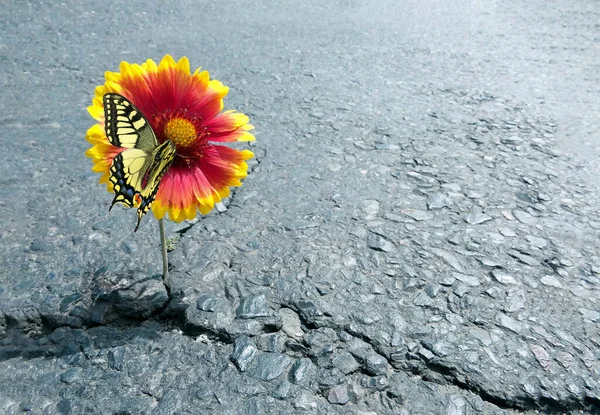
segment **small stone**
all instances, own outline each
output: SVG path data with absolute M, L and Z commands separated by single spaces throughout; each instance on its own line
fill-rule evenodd
M 265 381 L 270 381 L 279 377 L 291 363 L 291 358 L 284 354 L 276 353 L 261 353 L 256 359 L 256 364 L 249 373 Z
M 344 385 L 337 385 L 330 389 L 328 393 L 328 399 L 329 403 L 333 404 L 344 405 L 350 400 L 348 393 L 347 387 Z
M 272 396 L 278 399 L 285 399 L 289 397 L 291 391 L 291 387 L 292 387 L 291 383 L 287 381 L 284 381 L 277 387 Z
M 119 371 L 123 369 L 127 352 L 127 348 L 124 346 L 118 346 L 108 351 L 107 356 L 108 364 L 109 368 Z
M 588 299 L 592 296 L 592 294 L 589 290 L 582 286 L 578 285 L 571 288 L 570 287 L 570 292 L 574 295 L 581 298 Z
M 579 308 L 578 310 L 581 315 L 582 315 L 584 319 L 589 320 L 593 322 L 600 320 L 600 312 L 593 310 L 592 310 L 585 308 Z
M 514 146 L 522 143 L 523 141 L 523 139 L 515 135 L 508 137 L 503 137 L 500 139 L 501 143 L 506 144 L 504 145 Z
M 362 203 L 361 208 L 362 213 L 363 211 L 363 218 L 366 220 L 372 220 L 376 217 L 380 210 L 379 203 L 377 200 L 364 200 Z
M 315 373 L 315 366 L 309 358 L 300 358 L 293 364 L 289 374 L 290 381 L 295 384 L 306 384 L 311 380 Z
M 430 307 L 434 305 L 435 301 L 428 295 L 424 292 L 420 291 L 415 297 L 413 301 L 413 304 L 420 307 Z
M 230 356 L 230 360 L 235 364 L 238 369 L 242 372 L 246 371 L 247 369 L 254 359 L 256 354 L 257 349 L 252 339 L 245 335 L 243 335 L 234 340 L 234 350 Z
M 439 279 L 439 284 L 443 286 L 452 286 L 456 280 L 454 277 L 448 276 L 447 277 L 443 277 L 440 281 Z
M 505 290 L 500 288 L 496 286 L 492 286 L 484 292 L 489 295 L 491 297 L 495 299 L 504 300 L 506 296 Z
M 214 296 L 209 294 L 205 294 L 200 296 L 197 300 L 196 304 L 196 308 L 203 311 L 212 312 L 215 310 L 218 301 L 217 297 Z
M 517 284 L 517 280 L 511 275 L 501 270 L 494 270 L 490 272 L 490 276 L 496 281 L 504 285 L 512 285 Z
M 544 370 L 548 370 L 550 363 L 550 357 L 548 353 L 544 348 L 543 346 L 539 345 L 531 345 L 530 348 L 532 352 L 536 358 L 538 362 Z
M 377 251 L 390 252 L 394 250 L 394 245 L 390 241 L 383 237 L 379 235 L 371 233 L 367 238 L 367 243 L 368 247 L 372 249 Z
M 458 272 L 462 273 L 464 269 L 462 265 L 459 261 L 457 257 L 451 252 L 447 250 L 436 248 L 432 248 L 430 251 L 444 260 Z
M 315 411 L 318 406 L 313 394 L 306 391 L 300 394 L 293 403 L 294 408 L 306 411 Z
M 435 178 L 413 171 L 411 171 L 406 173 L 407 177 L 416 181 L 418 186 L 421 187 L 429 188 L 436 184 L 437 180 Z
M 448 406 L 446 408 L 445 415 L 464 415 L 465 413 L 466 401 L 462 396 L 457 394 L 452 394 L 449 398 Z
M 261 274 L 259 275 L 255 275 L 247 277 L 246 280 L 251 283 L 258 286 L 263 286 L 267 287 L 271 285 L 275 278 L 275 274 Z
M 532 204 L 538 203 L 539 201 L 537 195 L 531 193 L 521 192 L 516 192 L 515 195 L 517 198 L 525 202 Z
M 314 302 L 310 300 L 301 300 L 297 302 L 298 311 L 304 320 L 313 321 L 323 315 L 322 311 L 318 309 Z
M 441 288 L 439 284 L 434 283 L 430 283 L 425 286 L 424 290 L 430 298 L 435 298 L 439 292 Z
M 522 324 L 513 318 L 503 313 L 498 313 L 495 319 L 496 323 L 500 326 L 508 329 L 516 333 L 520 333 L 522 329 Z
M 427 206 L 428 210 L 438 210 L 448 206 L 451 203 L 447 196 L 441 193 L 434 193 L 427 196 Z
M 541 238 L 531 235 L 526 235 L 525 238 L 530 244 L 531 246 L 542 249 L 546 247 L 547 245 L 547 240 L 543 238 Z
M 64 372 L 60 375 L 60 381 L 68 385 L 70 385 L 80 380 L 81 376 L 81 369 L 77 368 L 71 368 Z
M 502 263 L 499 262 L 493 259 L 486 257 L 482 257 L 484 258 L 480 258 L 479 260 L 481 264 L 487 267 L 494 268 L 502 268 Z
M 515 250 L 509 250 L 508 253 L 511 256 L 516 259 L 520 262 L 526 264 L 526 265 L 535 266 L 539 265 L 539 261 L 531 256 L 527 254 L 525 254 Z
M 453 292 L 456 295 L 461 298 L 471 290 L 471 287 L 465 283 L 459 282 L 460 283 L 454 285 Z
M 241 300 L 240 304 L 236 310 L 236 317 L 243 319 L 250 319 L 252 318 L 269 316 L 271 312 L 267 302 L 266 297 L 262 294 L 251 294 Z
M 513 229 L 506 227 L 502 227 L 504 228 L 500 228 L 499 231 L 503 236 L 508 237 L 514 237 L 517 235 L 515 231 Z
M 522 290 L 514 290 L 509 292 L 506 298 L 504 307 L 504 311 L 509 312 L 514 312 L 524 308 L 525 302 L 525 292 Z
M 299 316 L 292 310 L 287 308 L 283 308 L 278 311 L 282 319 L 282 329 L 284 333 L 293 338 L 302 337 L 304 333 L 301 327 L 301 322 Z
M 374 354 L 367 357 L 365 361 L 365 368 L 368 373 L 375 376 L 379 375 L 383 375 L 387 374 L 388 370 L 388 363 L 386 359 L 382 356 L 377 354 Z
M 532 226 L 536 225 L 538 221 L 537 218 L 526 212 L 518 209 L 516 209 L 512 211 L 512 212 L 515 217 L 519 222 Z
M 473 287 L 475 286 L 479 286 L 481 283 L 477 277 L 463 274 L 456 272 L 452 274 L 454 278 L 464 283 L 469 286 Z
M 563 287 L 561 283 L 557 278 L 552 275 L 544 275 L 540 280 L 540 282 L 544 285 L 556 288 L 561 288 Z
M 418 210 L 419 209 L 405 208 L 407 209 L 402 209 L 400 212 L 410 217 L 416 221 L 423 221 L 430 220 L 434 218 L 434 215 L 426 211 Z
M 342 351 L 335 356 L 334 356 L 332 360 L 332 364 L 337 368 L 345 375 L 352 373 L 358 370 L 360 366 L 356 360 L 348 351 Z
M 445 183 L 441 185 L 442 188 L 447 190 L 448 191 L 456 193 L 459 193 L 462 189 L 460 185 L 456 183 Z
M 435 358 L 435 355 L 429 350 L 423 347 L 422 347 L 418 350 L 417 354 L 427 362 Z
M 574 357 L 570 353 L 566 352 L 560 352 L 556 357 L 556 359 L 564 368 L 568 370 L 571 368 Z
M 494 219 L 490 216 L 482 213 L 476 212 L 472 213 L 468 213 L 464 218 L 465 222 L 470 223 L 468 224 L 476 225 L 484 223 L 492 220 Z

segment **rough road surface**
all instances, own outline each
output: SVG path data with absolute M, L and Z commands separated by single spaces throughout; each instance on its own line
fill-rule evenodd
M 0 242 L 0 414 L 431 414 L 600 413 L 600 200 L 597 186 L 600 162 L 600 3 L 592 0 L 363 1 L 353 0 L 276 2 L 231 0 L 219 2 L 4 2 L 0 8 Z M 190 223 L 170 224 L 172 279 L 170 294 L 162 285 L 157 223 L 148 215 L 134 235 L 135 212 L 119 209 L 107 212 L 112 197 L 99 185 L 86 156 L 85 130 L 94 123 L 85 110 L 105 70 L 117 70 L 120 61 L 159 60 L 167 52 L 178 58 L 184 55 L 232 88 L 225 105 L 249 114 L 257 129 L 251 173 L 222 209 Z

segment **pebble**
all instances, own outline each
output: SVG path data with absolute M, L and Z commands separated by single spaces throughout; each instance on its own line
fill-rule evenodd
M 510 330 L 516 333 L 520 333 L 522 329 L 522 324 L 513 318 L 503 313 L 498 313 L 495 319 L 496 323 L 500 326 Z
M 515 217 L 519 222 L 532 226 L 536 225 L 538 223 L 538 219 L 530 214 L 524 211 L 517 209 L 516 209 L 512 211 L 512 212 Z
M 525 291 L 518 289 L 520 290 L 513 290 L 509 292 L 505 300 L 504 311 L 509 312 L 514 312 L 524 308 L 525 302 Z
M 543 346 L 539 345 L 531 345 L 530 348 L 536 359 L 540 365 L 544 370 L 548 370 L 550 363 L 550 357 L 548 353 Z
M 592 310 L 585 308 L 579 308 L 578 310 L 585 320 L 589 320 L 593 322 L 600 320 L 600 312 L 593 310 Z
M 525 254 L 515 250 L 509 250 L 508 253 L 511 256 L 516 259 L 520 262 L 526 264 L 526 265 L 535 266 L 539 265 L 539 261 L 531 256 L 527 254 Z
M 428 210 L 439 210 L 450 205 L 450 201 L 448 197 L 442 193 L 434 193 L 427 196 L 427 206 Z
M 496 281 L 504 285 L 512 285 L 517 284 L 517 280 L 511 275 L 504 271 L 495 269 L 497 270 L 490 271 L 490 276 Z
M 212 312 L 214 311 L 217 305 L 218 299 L 214 296 L 209 294 L 205 294 L 200 296 L 197 300 L 196 304 L 196 308 L 203 311 Z
M 453 293 L 459 297 L 462 297 L 471 290 L 471 287 L 461 282 L 457 284 L 456 283 L 453 289 Z
M 481 283 L 477 277 L 463 274 L 456 272 L 452 274 L 454 278 L 464 283 L 469 286 L 473 287 L 475 286 L 479 286 Z
M 378 251 L 386 252 L 390 252 L 394 250 L 394 246 L 392 242 L 381 236 L 376 234 L 370 233 L 367 238 L 367 246 L 372 249 Z
M 345 375 L 352 373 L 358 370 L 360 366 L 356 360 L 349 352 L 345 351 L 341 351 L 332 358 L 332 364 L 337 368 Z
M 327 400 L 328 398 L 329 403 L 333 404 L 344 405 L 350 400 L 347 388 L 345 385 L 337 385 L 330 389 L 328 393 Z
M 415 209 L 409 208 L 405 208 L 407 209 L 402 209 L 400 212 L 408 216 L 417 221 L 423 221 L 430 220 L 434 218 L 433 214 L 426 211 Z
M 293 338 L 298 338 L 303 336 L 304 332 L 302 331 L 300 318 L 294 311 L 288 308 L 282 308 L 278 311 L 282 319 L 282 329 L 284 333 Z
M 461 274 L 464 270 L 462 265 L 459 261 L 457 257 L 451 252 L 447 250 L 436 248 L 432 248 L 431 251 L 433 253 L 444 260 L 457 271 Z
M 538 237 L 531 235 L 526 235 L 525 238 L 529 243 L 530 245 L 541 249 L 546 247 L 547 245 L 547 240 L 543 238 Z
M 534 204 L 539 202 L 537 195 L 531 193 L 521 192 L 516 192 L 515 194 L 517 198 L 528 203 L 533 204 Z
M 452 192 L 457 193 L 461 192 L 462 189 L 460 185 L 456 183 L 445 183 L 441 185 L 442 188 Z
M 256 359 L 256 365 L 252 367 L 251 371 L 253 376 L 255 376 L 264 381 L 270 381 L 279 377 L 291 363 L 291 358 L 284 354 L 276 353 L 261 353 Z
M 382 356 L 377 354 L 369 355 L 365 360 L 364 364 L 365 366 L 365 370 L 370 374 L 375 376 L 379 375 L 383 375 L 387 374 L 388 370 L 388 363 L 386 359 Z
M 316 370 L 315 366 L 309 358 L 300 358 L 293 364 L 289 374 L 290 381 L 295 384 L 307 384 L 314 376 Z
M 544 285 L 556 288 L 563 288 L 562 284 L 561 283 L 557 278 L 552 275 L 544 275 L 540 280 L 540 282 Z
M 291 391 L 292 385 L 289 381 L 284 381 L 277 387 L 272 396 L 278 399 L 285 399 L 289 397 Z
M 267 316 L 271 314 L 271 310 L 268 305 L 265 295 L 261 294 L 251 294 L 241 300 L 240 304 L 236 310 L 236 317 L 243 319 L 249 319 L 259 317 L 263 317 Z
M 445 415 L 464 415 L 467 402 L 462 396 L 457 394 L 452 394 L 449 398 L 448 406 L 446 408 Z
M 234 350 L 230 356 L 230 360 L 235 364 L 238 369 L 242 372 L 246 371 L 247 369 L 254 359 L 257 351 L 257 349 L 252 339 L 245 335 L 243 335 L 234 340 Z
M 378 201 L 376 200 L 364 200 L 362 203 L 361 210 L 363 213 L 363 218 L 366 220 L 371 220 L 375 219 L 380 209 L 380 205 Z
M 492 220 L 494 219 L 490 216 L 482 213 L 476 212 L 475 213 L 471 213 L 467 214 L 464 218 L 465 222 L 470 223 L 468 224 L 476 225 L 484 223 Z
M 500 228 L 499 231 L 503 236 L 508 237 L 514 237 L 517 235 L 515 231 L 513 229 L 506 227 L 502 227 L 504 228 Z
M 61 374 L 60 377 L 60 381 L 68 385 L 70 385 L 74 383 L 79 381 L 81 378 L 81 369 L 79 368 L 71 368 Z

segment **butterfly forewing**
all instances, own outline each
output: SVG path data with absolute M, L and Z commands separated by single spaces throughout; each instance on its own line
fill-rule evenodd
M 151 126 L 142 113 L 135 105 L 119 94 L 110 93 L 103 96 L 103 100 L 105 116 L 105 127 L 106 135 L 110 143 L 117 147 L 142 149 L 150 154 L 159 144 L 155 134 Z
M 150 124 L 138 108 L 124 97 L 118 94 L 108 93 L 103 98 L 105 117 L 105 129 L 108 140 L 113 145 L 125 149 L 114 158 L 110 170 L 110 175 L 109 179 L 113 186 L 115 196 L 110 207 L 117 203 L 121 203 L 128 207 L 138 207 L 138 220 L 135 230 L 137 230 L 141 219 L 149 210 L 155 198 L 162 177 L 170 167 L 175 158 L 176 152 L 176 146 L 169 140 L 160 145 Z

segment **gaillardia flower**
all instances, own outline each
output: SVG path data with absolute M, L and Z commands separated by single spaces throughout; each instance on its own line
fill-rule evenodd
M 233 111 L 223 111 L 223 100 L 229 89 L 217 80 L 210 80 L 208 72 L 197 70 L 191 74 L 188 58 L 183 57 L 177 62 L 167 54 L 158 65 L 151 59 L 140 65 L 121 62 L 119 72 L 105 72 L 106 82 L 95 89 L 95 95 L 88 111 L 98 122 L 87 131 L 86 139 L 92 146 L 86 153 L 94 162 L 92 170 L 102 174 L 98 182 L 107 184 L 107 190 L 112 193 L 116 189 L 124 193 L 120 168 L 127 168 L 128 159 L 120 155 L 134 146 L 115 145 L 115 139 L 109 139 L 105 123 L 112 122 L 117 129 L 121 126 L 119 112 L 115 112 L 115 120 L 105 120 L 107 96 L 133 104 L 132 108 L 141 112 L 150 125 L 159 144 L 169 141 L 174 145 L 175 156 L 163 176 L 154 175 L 160 180 L 151 208 L 156 218 L 161 219 L 168 213 L 169 218 L 176 222 L 194 218 L 199 210 L 204 215 L 230 193 L 229 186 L 241 186 L 241 181 L 247 174 L 248 167 L 245 161 L 254 156 L 250 150 L 237 150 L 220 143 L 255 140 L 250 132 L 253 128 L 246 115 Z M 124 198 L 133 200 L 132 206 L 137 207 L 143 202 L 137 193 Z M 136 112 L 131 110 L 131 126 L 138 126 L 140 121 L 135 123 Z M 138 177 L 138 183 L 145 183 L 148 177 Z M 132 186 L 133 194 L 140 190 Z

